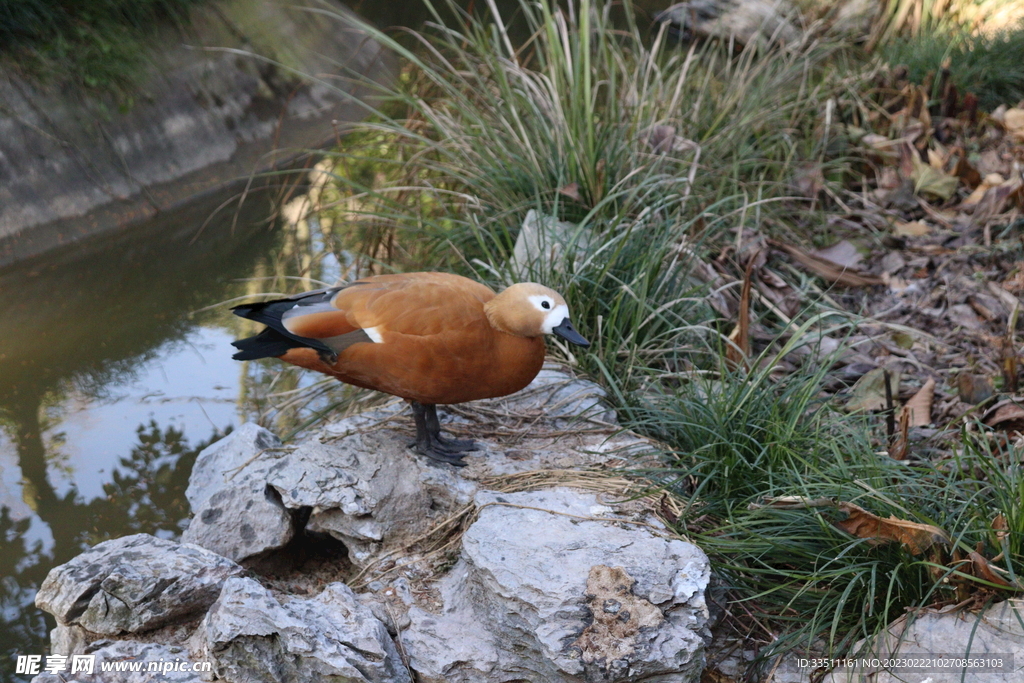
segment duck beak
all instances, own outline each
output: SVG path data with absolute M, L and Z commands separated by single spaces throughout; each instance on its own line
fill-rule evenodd
M 552 333 L 573 344 L 585 347 L 589 347 L 591 344 L 576 331 L 568 317 L 566 317 L 560 324 L 552 329 Z

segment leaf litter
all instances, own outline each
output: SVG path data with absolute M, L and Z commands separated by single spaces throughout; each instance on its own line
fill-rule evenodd
M 977 100 L 946 87 L 937 101 L 899 72 L 878 71 L 873 92 L 836 98 L 843 122 L 833 141 L 853 163 L 844 186 L 829 188 L 820 162 L 797 163 L 791 187 L 822 210 L 783 231 L 790 236 L 830 235 L 825 247 L 814 248 L 797 238 L 784 239 L 745 227 L 715 261 L 718 283 L 743 282 L 743 314 L 734 331 L 729 366 L 738 365 L 737 344 L 749 359 L 749 339 L 770 340 L 774 337 L 752 308 L 757 302 L 792 330 L 798 310 L 817 296 L 860 320 L 845 340 L 819 334 L 818 353 L 799 347 L 779 362 L 778 372 L 795 371 L 803 362 L 830 362 L 824 390 L 849 412 L 876 414 L 886 430 L 880 457 L 950 463 L 961 449 L 964 430 L 985 430 L 997 456 L 1024 446 L 1024 394 L 1017 394 L 1022 346 L 1018 328 L 1024 293 L 1024 102 L 987 113 L 978 111 Z M 968 552 L 952 543 L 948 531 L 910 519 L 882 518 L 850 502 L 791 496 L 766 500 L 765 508 L 831 507 L 847 515 L 834 526 L 871 544 L 897 543 L 913 555 L 929 554 L 939 581 L 949 576 L 960 598 L 1024 590 L 999 569 L 980 546 Z M 1001 514 L 991 524 L 1004 537 L 1009 532 Z M 823 286 L 790 284 L 817 276 Z

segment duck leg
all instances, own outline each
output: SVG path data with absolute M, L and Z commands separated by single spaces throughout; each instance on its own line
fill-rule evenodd
M 432 404 L 424 404 L 426 421 L 427 427 L 433 437 L 439 442 L 448 450 L 454 452 L 462 452 L 479 450 L 478 444 L 471 440 L 463 440 L 452 438 L 444 437 L 441 432 L 441 428 L 437 413 L 436 405 Z
M 414 401 L 410 401 L 416 426 L 416 439 L 413 445 L 418 452 L 433 460 L 450 464 L 461 467 L 466 465 L 458 451 L 452 450 L 439 439 L 439 434 L 433 432 L 429 425 L 428 415 L 429 409 L 434 409 L 434 405 L 424 404 Z M 433 412 L 433 419 L 436 423 L 436 412 Z

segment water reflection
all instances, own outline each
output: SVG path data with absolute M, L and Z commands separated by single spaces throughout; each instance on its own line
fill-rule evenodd
M 193 311 L 243 293 L 255 266 L 274 254 L 281 237 L 266 220 L 270 205 L 268 198 L 250 197 L 240 212 L 226 211 L 199 232 L 215 205 L 201 204 L 134 229 L 130 233 L 72 248 L 0 272 L 0 618 L 0 679 L 13 680 L 14 654 L 44 654 L 46 630 L 42 614 L 31 606 L 35 590 L 50 568 L 75 556 L 86 545 L 137 531 L 175 537 L 188 510 L 183 493 L 196 452 L 237 420 L 238 368 L 230 363 L 230 340 L 236 337 L 232 316 L 222 309 L 194 315 Z
M 7 506 L 0 507 L 0 654 L 0 680 L 14 680 L 14 659 L 17 654 L 40 654 L 46 652 L 46 632 L 54 625 L 49 617 L 32 606 L 36 590 L 52 566 L 69 560 L 84 547 L 107 539 L 135 533 L 149 533 L 167 538 L 178 535 L 181 521 L 189 514 L 184 492 L 192 466 L 199 451 L 222 434 L 216 430 L 200 443 L 190 444 L 179 429 L 163 427 L 152 421 L 136 429 L 137 442 L 112 472 L 111 481 L 104 485 L 104 495 L 87 501 L 73 489 L 60 496 L 48 482 L 45 470 L 45 453 L 40 440 L 28 439 L 18 447 L 27 489 L 31 487 L 36 516 L 15 520 Z M 52 533 L 52 543 L 48 544 L 38 537 L 37 521 L 42 521 Z

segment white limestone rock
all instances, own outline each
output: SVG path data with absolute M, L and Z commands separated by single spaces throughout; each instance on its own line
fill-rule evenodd
M 708 559 L 697 546 L 655 534 L 648 526 L 584 518 L 613 516 L 592 494 L 563 489 L 548 490 L 508 494 L 481 492 L 475 499 L 481 508 L 478 519 L 465 533 L 460 559 L 440 585 L 445 608 L 437 615 L 415 606 L 409 612 L 411 626 L 400 634 L 412 667 L 421 683 L 540 680 L 565 683 L 646 681 L 681 683 L 700 679 L 708 613 L 704 597 L 710 574 Z
M 31 683 L 199 683 L 203 680 L 199 671 L 205 664 L 191 660 L 183 647 L 126 640 L 113 641 L 105 640 L 94 643 L 85 651 L 85 655 L 92 658 L 92 673 L 87 673 L 80 669 L 71 674 L 75 664 L 71 656 L 63 664 L 62 670 L 42 673 L 32 679 Z M 103 671 L 104 663 L 113 670 Z
M 281 447 L 281 442 L 270 431 L 251 423 L 246 423 L 232 433 L 203 450 L 197 458 L 186 492 L 194 516 L 182 537 L 183 542 L 199 545 L 235 561 L 240 562 L 284 546 L 293 537 L 295 530 L 291 514 L 279 500 L 274 490 L 267 486 L 266 473 L 281 453 L 270 450 Z
M 238 564 L 200 547 L 164 540 L 145 534 L 138 534 L 102 543 L 50 571 L 36 595 L 35 604 L 54 615 L 61 625 L 77 625 L 96 634 L 113 635 L 151 630 L 202 612 L 214 602 L 224 581 L 244 572 Z
M 412 683 L 412 679 L 385 627 L 355 596 L 349 587 L 341 583 L 330 583 L 317 597 L 276 596 L 251 579 L 240 578 L 227 581 L 220 596 L 189 641 L 195 658 L 213 663 L 213 674 L 219 679 L 230 683 L 343 681 L 347 683 Z

